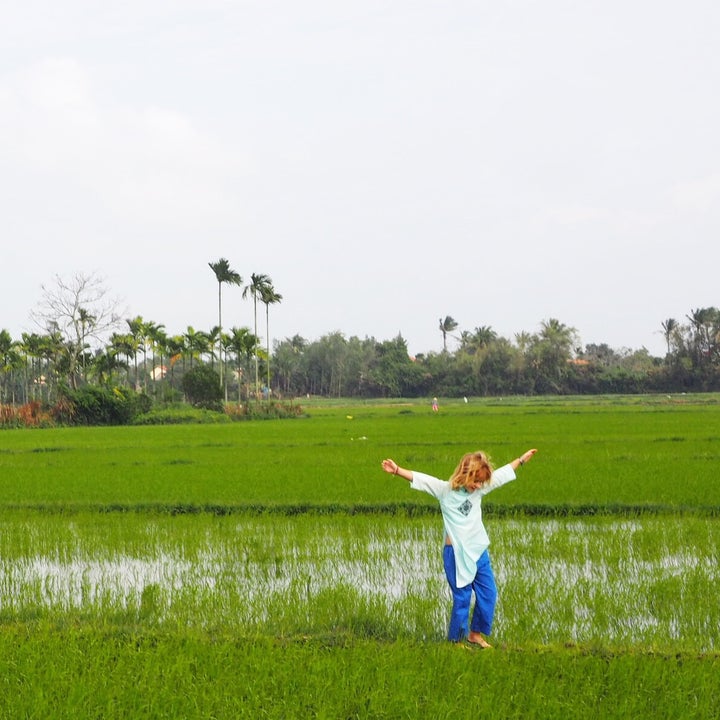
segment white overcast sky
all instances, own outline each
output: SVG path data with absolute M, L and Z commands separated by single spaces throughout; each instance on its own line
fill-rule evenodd
M 299 334 L 312 341 L 331 331 L 386 341 L 402 333 L 412 354 L 442 350 L 438 319 L 450 314 L 464 331 L 487 325 L 510 339 L 552 317 L 577 329 L 581 341 L 664 354 L 661 322 L 719 302 L 720 200 L 720 6 L 717 0 L 277 0 L 0 0 L 0 230 L 1 236 L 0 325 L 18 340 L 23 331 L 38 331 L 29 316 L 56 275 L 97 274 L 128 313 L 163 324 L 170 335 L 217 325 L 217 283 L 208 263 L 223 257 L 247 280 L 252 272 L 268 274 L 284 301 L 271 309 L 271 339 Z M 223 326 L 252 326 L 252 308 L 238 288 L 224 289 Z

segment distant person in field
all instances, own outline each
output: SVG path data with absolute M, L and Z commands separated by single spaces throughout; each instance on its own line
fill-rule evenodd
M 537 450 L 531 449 L 495 471 L 487 455 L 481 451 L 464 454 L 448 482 L 432 476 L 400 467 L 393 459 L 382 460 L 382 467 L 385 472 L 399 476 L 410 482 L 412 488 L 429 493 L 439 501 L 444 523 L 445 542 L 443 556 L 446 577 L 452 593 L 452 607 L 447 639 L 453 642 L 466 641 L 484 648 L 491 647 L 485 637 L 491 634 L 497 597 L 497 590 L 488 550 L 490 541 L 482 520 L 481 500 L 484 495 L 516 478 L 515 470 L 533 458 Z M 468 626 L 473 593 L 476 599 L 471 622 Z
M 437 397 L 434 397 L 432 403 L 432 408 L 433 412 L 438 412 L 439 408 L 438 401 Z

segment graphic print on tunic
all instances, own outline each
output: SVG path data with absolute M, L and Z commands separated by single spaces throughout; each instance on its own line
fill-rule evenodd
M 468 498 L 459 508 L 459 512 L 465 516 L 469 515 L 470 512 L 472 508 L 472 504 Z

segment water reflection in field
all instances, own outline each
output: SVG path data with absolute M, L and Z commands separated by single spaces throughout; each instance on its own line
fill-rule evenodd
M 606 520 L 570 521 L 551 520 L 533 523 L 510 521 L 501 524 L 503 555 L 496 567 L 499 585 L 504 588 L 505 604 L 516 601 L 529 609 L 522 623 L 530 637 L 559 639 L 564 636 L 571 640 L 612 639 L 626 643 L 690 644 L 705 650 L 717 649 L 720 639 L 720 614 L 715 600 L 720 574 L 717 558 L 718 523 L 712 519 L 646 518 L 641 520 L 610 521 Z
M 236 518 L 214 523 L 200 537 L 152 531 L 146 547 L 74 537 L 71 551 L 66 547 L 47 552 L 52 543 L 45 538 L 43 553 L 26 552 L 0 560 L 0 611 L 20 614 L 29 608 L 102 613 L 150 606 L 157 618 L 198 624 L 223 623 L 256 626 L 271 622 L 278 609 L 290 605 L 311 629 L 314 615 L 323 614 L 324 627 L 343 594 L 382 608 L 400 634 L 405 617 L 425 612 L 437 638 L 443 635 L 449 601 L 440 558 L 441 530 L 438 518 Z M 702 651 L 717 649 L 720 614 L 715 598 L 720 578 L 717 560 L 718 523 L 712 519 L 652 518 L 631 520 L 560 520 L 508 519 L 487 521 L 493 543 L 491 551 L 500 593 L 495 631 L 507 642 L 585 642 L 601 638 L 629 644 L 681 643 Z

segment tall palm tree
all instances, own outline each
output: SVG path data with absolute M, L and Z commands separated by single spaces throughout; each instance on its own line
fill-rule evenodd
M 42 358 L 45 362 L 46 374 L 45 384 L 46 388 L 47 401 L 50 402 L 57 390 L 62 370 L 62 358 L 65 351 L 65 345 L 62 333 L 58 328 L 56 324 L 51 324 L 46 335 L 42 335 Z
M 270 284 L 261 291 L 261 299 L 266 308 L 266 333 L 267 355 L 267 383 L 268 393 L 270 390 L 270 344 L 269 321 L 269 306 L 272 304 L 279 304 L 282 300 L 282 295 L 276 292 L 272 284 Z
M 127 375 L 127 382 L 130 386 L 130 358 L 136 359 L 138 349 L 138 345 L 137 341 L 133 335 L 129 333 L 125 334 L 115 333 L 110 337 L 110 352 L 115 355 L 124 355 L 126 359 Z M 136 371 L 136 382 L 137 380 L 137 369 Z M 135 366 L 137 366 L 135 359 Z
M 525 354 L 532 343 L 533 338 L 531 334 L 525 331 L 523 331 L 515 334 L 515 341 L 519 350 L 523 354 Z
M 489 326 L 482 326 L 474 328 L 473 338 L 474 342 L 480 347 L 486 347 L 497 339 L 497 333 Z
M 5 328 L 0 331 L 0 404 L 5 400 L 5 388 L 13 384 L 9 380 L 11 371 L 18 366 L 20 356 L 16 349 L 17 345 L 13 340 L 11 334 Z
M 91 366 L 91 370 L 100 385 L 110 385 L 115 372 L 127 367 L 127 364 L 121 361 L 115 351 L 111 348 L 107 348 L 105 351 L 100 353 L 93 358 Z
M 233 327 L 227 340 L 227 348 L 235 353 L 236 361 L 236 370 L 238 378 L 238 404 L 240 403 L 241 397 L 242 381 L 244 360 L 248 360 L 256 350 L 257 346 L 257 337 L 250 333 L 248 328 L 243 327 L 239 328 Z
M 222 285 L 224 284 L 241 286 L 243 279 L 239 274 L 230 268 L 229 261 L 224 258 L 220 258 L 217 262 L 208 264 L 215 274 L 218 284 L 218 322 L 219 334 L 222 334 Z M 221 385 L 223 381 L 223 364 L 221 356 L 220 361 L 220 369 Z
M 577 343 L 577 332 L 575 328 L 567 326 L 555 318 L 551 318 L 541 322 L 541 328 L 534 349 L 542 382 L 547 382 L 554 392 L 558 390 L 557 382 L 567 373 L 568 362 L 571 358 L 573 349 Z
M 221 369 L 220 373 L 222 378 L 224 378 L 222 385 L 224 393 L 224 399 L 227 404 L 228 398 L 227 365 L 227 354 L 230 347 L 231 338 L 229 334 L 221 331 L 218 338 L 220 347 L 220 361 Z
M 674 332 L 677 329 L 678 325 L 677 321 L 673 318 L 669 318 L 661 323 L 667 347 L 667 355 L 670 356 L 670 351 L 671 339 Z
M 571 353 L 576 340 L 577 331 L 573 328 L 566 325 L 555 318 L 551 318 L 541 322 L 540 338 L 555 348 L 558 353 L 569 357 Z
M 691 322 L 692 335 L 691 339 L 693 354 L 693 360 L 698 367 L 711 362 L 714 352 L 714 341 L 718 334 L 718 327 L 720 327 L 720 310 L 714 307 L 693 309 L 690 314 L 685 316 Z
M 461 348 L 470 354 L 475 354 L 480 350 L 484 348 L 488 348 L 491 344 L 497 340 L 497 333 L 489 326 L 481 326 L 475 328 L 473 332 L 463 331 L 460 336 L 461 344 Z
M 257 329 L 257 303 L 258 299 L 262 299 L 262 294 L 267 288 L 273 286 L 270 277 L 264 274 L 251 273 L 251 281 L 243 290 L 243 298 L 246 298 L 248 294 L 252 297 L 254 309 L 254 334 L 256 339 L 255 354 L 255 396 L 257 400 L 259 396 L 259 384 L 258 353 L 257 344 L 258 340 Z
M 85 351 L 87 347 L 86 343 L 86 339 L 89 333 L 91 333 L 97 320 L 96 316 L 86 309 L 81 306 L 78 310 L 78 319 L 80 330 L 80 338 L 82 365 L 83 380 L 85 380 L 86 364 L 86 355 Z
M 198 330 L 196 331 L 192 326 L 188 326 L 187 331 L 183 336 L 185 343 L 185 351 L 190 360 L 190 368 L 193 368 L 193 359 L 196 358 L 200 359 L 203 353 L 207 352 L 209 345 L 208 333 Z
M 458 323 L 449 315 L 444 318 L 440 318 L 439 323 L 439 328 L 442 334 L 443 338 L 443 344 L 444 352 L 447 352 L 447 335 L 453 331 L 458 327 Z
M 42 337 L 36 333 L 32 333 L 22 332 L 22 346 L 26 359 L 26 384 L 27 388 L 26 393 L 27 397 L 33 400 L 37 399 L 38 391 L 42 389 L 42 385 L 40 361 L 42 350 Z
M 140 387 L 137 357 L 139 351 L 143 353 L 143 366 L 146 366 L 146 324 L 141 315 L 131 319 L 127 319 L 126 321 L 135 346 L 134 361 L 135 383 L 135 390 L 139 391 Z M 145 384 L 145 372 L 143 375 L 143 387 Z
M 275 362 L 276 380 L 286 393 L 301 388 L 301 378 L 303 367 L 304 352 L 307 346 L 307 341 L 298 334 L 291 338 L 287 338 L 276 345 L 274 358 Z
M 164 375 L 164 360 L 167 344 L 167 336 L 165 332 L 165 326 L 148 320 L 145 325 L 146 334 L 152 354 L 151 373 L 150 375 L 153 381 L 153 391 L 155 392 L 157 388 L 157 381 L 163 379 Z M 160 358 L 159 369 L 159 374 L 156 367 L 156 355 L 159 353 Z
M 62 347 L 62 338 L 59 332 L 50 330 L 47 334 L 41 335 L 35 333 L 23 336 L 28 348 L 28 354 L 36 360 L 32 381 L 33 385 L 33 398 L 38 399 L 35 390 L 39 389 L 40 400 L 49 402 L 53 385 L 52 381 L 55 374 L 55 363 Z
M 166 339 L 166 350 L 169 356 L 170 372 L 170 384 L 171 388 L 174 388 L 174 367 L 178 360 L 182 360 L 182 368 L 185 369 L 185 339 L 183 335 L 174 335 Z
M 220 375 L 222 372 L 222 344 L 221 340 L 222 336 L 221 328 L 218 326 L 214 326 L 206 333 L 208 342 L 208 354 L 211 367 L 214 368 L 215 359 L 217 357 L 220 368 Z M 218 347 L 218 353 L 215 352 L 216 344 Z

